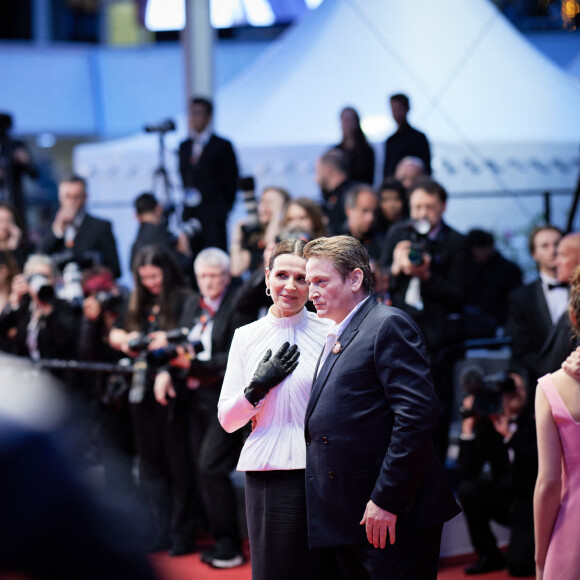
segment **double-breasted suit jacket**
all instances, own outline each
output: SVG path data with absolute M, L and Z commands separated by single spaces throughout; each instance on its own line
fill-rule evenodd
M 340 350 L 329 354 L 315 380 L 305 419 L 305 433 L 307 448 L 306 482 L 308 513 L 309 541 L 311 548 L 366 543 L 365 529 L 360 524 L 369 498 L 381 508 L 397 515 L 397 537 L 406 532 L 433 526 L 449 519 L 460 511 L 456 503 L 442 467 L 435 455 L 432 439 L 438 416 L 438 404 L 434 392 L 425 345 L 419 329 L 409 316 L 398 309 L 381 305 L 371 295 L 357 311 L 339 338 Z

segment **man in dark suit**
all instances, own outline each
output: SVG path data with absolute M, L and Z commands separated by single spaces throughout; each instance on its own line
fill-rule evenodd
M 187 372 L 187 387 L 186 398 L 189 436 L 199 492 L 209 527 L 216 541 L 215 547 L 202 554 L 202 560 L 213 567 L 228 568 L 241 565 L 245 561 L 241 549 L 235 492 L 230 476 L 237 463 L 242 445 L 243 432 L 227 433 L 220 425 L 217 416 L 217 404 L 225 372 L 229 350 L 235 329 L 252 321 L 247 314 L 234 311 L 234 299 L 239 285 L 230 281 L 230 263 L 228 255 L 218 248 L 206 248 L 197 256 L 194 266 L 199 293 L 185 308 L 179 325 L 191 328 L 188 340 L 200 342 L 204 349 L 197 354 L 192 350 L 184 360 L 182 356 L 173 363 L 185 367 Z M 159 375 L 155 387 L 156 398 L 162 404 L 167 404 L 167 397 L 175 394 L 169 378 L 166 372 L 164 377 Z
M 230 142 L 212 133 L 210 125 L 213 112 L 213 105 L 209 100 L 194 96 L 189 105 L 189 123 L 191 136 L 179 145 L 179 166 L 185 195 L 183 217 L 183 222 L 195 217 L 202 223 L 202 247 L 217 247 L 227 251 L 227 241 L 226 226 L 228 215 L 234 203 L 237 191 L 238 169 L 235 153 Z
M 411 191 L 409 199 L 411 220 L 397 223 L 390 228 L 383 249 L 382 266 L 389 275 L 389 288 L 392 305 L 405 311 L 412 317 L 422 331 L 431 361 L 434 385 L 440 406 L 440 417 L 435 439 L 441 460 L 446 458 L 449 425 L 453 402 L 453 346 L 458 345 L 463 338 L 462 310 L 464 301 L 467 254 L 464 236 L 447 225 L 443 218 L 447 203 L 447 193 L 441 185 L 428 177 L 419 180 Z
M 121 273 L 116 243 L 110 222 L 105 220 L 94 217 L 86 212 L 87 190 L 86 180 L 79 176 L 73 175 L 63 179 L 59 185 L 59 201 L 60 205 L 50 229 L 41 245 L 41 252 L 52 256 L 61 267 L 66 262 L 74 261 L 79 262 L 82 266 L 89 261 L 96 262 L 108 268 L 116 279 Z
M 431 175 L 431 158 L 429 142 L 424 134 L 409 125 L 407 118 L 410 107 L 409 98 L 403 94 L 396 94 L 390 97 L 391 112 L 398 127 L 396 132 L 388 138 L 385 144 L 385 160 L 383 174 L 384 178 L 390 177 L 394 175 L 399 161 L 408 156 L 416 157 L 423 161 L 426 175 Z
M 574 335 L 567 307 L 558 320 L 551 329 L 540 351 L 537 364 L 539 376 L 554 372 L 559 369 L 562 363 L 574 349 L 580 345 L 578 337 Z M 572 233 L 563 237 L 558 244 L 556 259 L 556 277 L 558 282 L 566 285 L 571 282 L 576 269 L 580 264 L 580 233 Z
M 333 548 L 343 578 L 364 579 L 436 579 L 442 524 L 457 514 L 459 509 L 433 447 L 432 437 L 437 418 L 437 403 L 431 379 L 426 349 L 419 329 L 405 312 L 376 303 L 374 296 L 368 254 L 360 242 L 348 235 L 314 240 L 305 246 L 306 274 L 310 295 L 319 316 L 334 321 L 318 365 L 305 419 L 305 435 L 307 447 L 306 475 L 309 541 L 311 548 Z
M 506 334 L 512 337 L 512 360 L 528 372 L 528 384 L 533 389 L 539 376 L 538 365 L 539 354 L 553 327 L 567 310 L 568 298 L 568 291 L 566 287 L 562 287 L 556 276 L 556 264 L 557 248 L 562 236 L 560 230 L 554 226 L 547 225 L 534 228 L 529 237 L 529 250 L 538 267 L 539 277 L 532 282 L 514 291 L 509 298 L 508 320 L 506 324 Z

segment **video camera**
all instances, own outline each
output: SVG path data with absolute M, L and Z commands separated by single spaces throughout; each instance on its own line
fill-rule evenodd
M 144 131 L 148 133 L 159 133 L 163 134 L 175 130 L 176 126 L 175 122 L 171 119 L 167 119 L 157 124 L 149 124 L 144 127 Z
M 423 255 L 427 250 L 427 236 L 431 228 L 430 222 L 426 219 L 421 219 L 417 220 L 410 220 L 409 224 L 411 247 L 409 254 L 409 259 L 412 264 L 419 267 L 423 262 Z
M 474 401 L 471 409 L 461 408 L 461 414 L 463 419 L 475 416 L 480 416 L 499 415 L 503 414 L 503 398 L 505 394 L 515 393 L 516 387 L 514 380 L 505 372 L 501 372 L 485 375 L 480 366 L 473 365 L 465 368 L 462 373 L 460 379 L 461 387 L 469 394 L 474 395 Z

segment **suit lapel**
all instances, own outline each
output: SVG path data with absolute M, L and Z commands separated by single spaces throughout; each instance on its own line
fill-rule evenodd
M 549 334 L 552 328 L 553 324 L 551 316 L 549 309 L 543 289 L 541 279 L 537 279 L 534 285 L 535 296 L 534 297 L 535 301 L 538 306 L 538 308 L 541 318 L 540 322 L 545 330 L 545 335 Z
M 306 412 L 306 422 L 310 416 L 333 368 L 338 359 L 347 351 L 349 345 L 358 333 L 358 327 L 374 307 L 377 304 L 375 296 L 371 296 L 353 317 L 338 339 L 341 347 L 340 352 L 336 353 L 330 352 L 317 376 L 318 369 L 320 362 L 320 357 L 317 364 L 314 377 L 312 390 Z

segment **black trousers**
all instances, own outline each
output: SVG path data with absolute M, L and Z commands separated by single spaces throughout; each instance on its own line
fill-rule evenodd
M 193 478 L 187 434 L 184 401 L 174 400 L 169 407 L 162 406 L 155 401 L 150 391 L 141 403 L 131 405 L 136 444 L 139 463 L 139 483 L 144 492 L 150 506 L 153 525 L 152 544 L 161 549 L 163 544 L 186 544 L 194 542 L 195 527 L 192 490 Z
M 204 387 L 187 391 L 187 412 L 188 432 L 192 456 L 191 461 L 195 467 L 198 491 L 203 503 L 203 511 L 211 532 L 216 540 L 227 538 L 239 544 L 240 539 L 235 490 L 230 475 L 237 465 L 242 445 L 242 432 L 228 433 L 221 427 L 217 417 L 217 406 L 220 390 L 219 385 Z
M 336 580 L 336 573 L 330 575 L 325 558 L 328 554 L 321 550 L 309 551 L 305 491 L 305 470 L 275 470 L 273 471 L 246 471 L 246 510 L 250 543 L 252 574 L 252 580 Z
M 496 539 L 489 524 L 492 520 L 509 527 L 511 531 L 509 546 L 506 555 L 506 565 L 511 575 L 518 576 L 533 575 L 535 570 L 534 549 L 533 496 L 531 491 L 527 494 L 517 494 L 517 497 L 511 497 L 505 489 L 491 481 L 483 479 L 461 481 L 457 489 L 460 502 L 466 518 L 472 545 L 479 556 L 493 556 L 499 553 Z
M 339 572 L 338 579 L 344 580 L 436 580 L 437 576 L 442 528 L 442 523 L 432 527 L 415 531 L 402 537 L 397 536 L 394 545 L 389 544 L 383 549 L 376 549 L 369 543 L 340 547 L 336 548 L 336 557 L 338 562 Z

